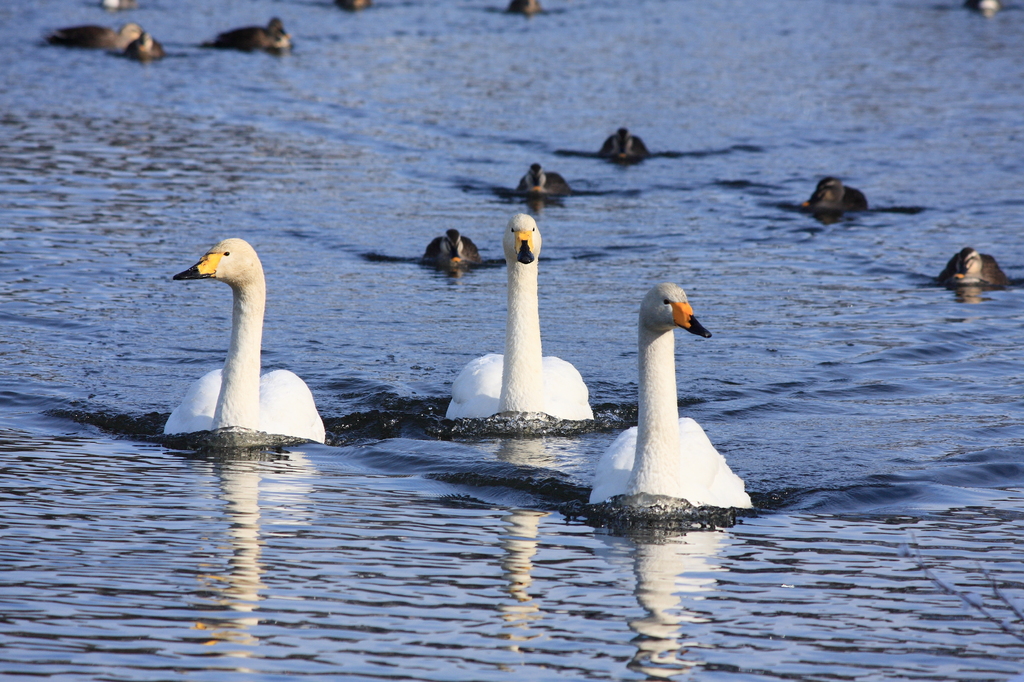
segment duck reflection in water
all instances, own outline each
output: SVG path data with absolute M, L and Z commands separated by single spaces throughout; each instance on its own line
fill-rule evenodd
M 225 518 L 230 524 L 227 535 L 230 550 L 226 570 L 216 570 L 214 562 L 203 564 L 199 578 L 210 598 L 197 608 L 208 611 L 218 608 L 227 612 L 221 617 L 207 617 L 195 623 L 194 628 L 204 632 L 209 638 L 204 644 L 211 646 L 226 643 L 251 647 L 259 644 L 259 639 L 249 632 L 261 622 L 256 612 L 266 586 L 261 579 L 264 568 L 260 561 L 262 542 L 260 538 L 261 526 L 260 492 L 262 479 L 268 474 L 284 473 L 286 484 L 274 486 L 275 497 L 287 497 L 287 504 L 273 504 L 274 508 L 288 509 L 292 512 L 304 506 L 295 504 L 295 494 L 304 499 L 308 496 L 309 486 L 297 482 L 306 480 L 302 477 L 292 480 L 295 475 L 310 469 L 302 453 L 291 452 L 287 459 L 270 462 L 247 459 L 219 462 L 213 465 L 220 478 L 221 495 L 225 503 Z M 254 654 L 250 649 L 233 649 L 220 652 L 224 656 L 248 658 Z M 294 517 L 290 522 L 304 525 L 307 521 Z M 264 480 L 264 494 L 269 486 Z
M 519 642 L 528 641 L 540 636 L 541 632 L 531 632 L 530 624 L 541 619 L 544 614 L 529 592 L 532 582 L 532 560 L 538 549 L 537 537 L 540 520 L 549 513 L 532 510 L 514 510 L 511 514 L 501 517 L 507 528 L 501 538 L 502 555 L 501 562 L 503 580 L 507 581 L 506 591 L 514 600 L 510 602 L 503 602 L 498 606 L 507 627 L 516 631 L 506 633 L 501 636 L 510 641 L 509 649 L 519 651 Z

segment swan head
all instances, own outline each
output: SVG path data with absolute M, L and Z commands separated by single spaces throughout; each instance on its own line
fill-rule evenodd
M 258 257 L 252 246 L 242 239 L 230 238 L 217 243 L 200 259 L 198 263 L 187 270 L 173 276 L 173 280 L 186 280 L 214 278 L 233 286 L 246 284 L 262 275 L 262 267 Z
M 693 311 L 682 288 L 672 283 L 662 283 L 652 288 L 645 296 L 641 305 L 639 319 L 640 325 L 652 331 L 661 333 L 670 331 L 676 327 L 680 327 L 693 334 L 707 338 L 711 337 L 711 333 L 704 328 L 693 315 Z
M 503 247 L 507 263 L 518 262 L 524 264 L 533 263 L 539 255 L 541 247 L 541 236 L 536 223 L 532 217 L 526 214 L 516 214 L 509 221 L 504 232 Z

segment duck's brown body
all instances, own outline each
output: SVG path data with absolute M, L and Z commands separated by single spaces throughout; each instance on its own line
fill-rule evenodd
M 985 285 L 1004 286 L 1009 284 L 1009 280 L 992 255 L 981 254 L 971 247 L 965 247 L 952 257 L 937 278 L 941 284 L 954 286 L 973 285 Z
M 538 0 L 511 0 L 511 1 L 506 10 L 509 13 L 517 13 L 529 16 L 543 11 L 541 6 Z
M 74 26 L 56 30 L 46 38 L 48 43 L 62 46 L 123 51 L 131 43 L 142 35 L 143 31 L 139 25 L 134 23 L 127 23 L 117 31 L 108 27 L 93 25 Z
M 163 58 L 165 56 L 165 52 L 161 44 L 150 36 L 148 32 L 143 32 L 141 36 L 126 47 L 124 54 L 129 58 L 144 62 L 147 62 Z
M 532 196 L 562 196 L 571 194 L 571 188 L 561 175 L 557 173 L 544 171 L 540 164 L 531 164 L 530 170 L 521 180 L 516 191 L 525 193 Z
M 470 265 L 482 262 L 477 247 L 469 238 L 461 235 L 458 230 L 448 229 L 444 237 L 438 237 L 430 242 L 421 260 L 425 263 L 429 263 L 442 270 L 449 271 L 464 270 Z
M 868 205 L 865 195 L 860 191 L 854 188 L 844 186 L 840 179 L 832 177 L 824 177 L 818 184 L 810 199 L 802 204 L 802 207 L 807 208 L 814 212 L 830 212 L 863 211 L 868 210 Z
M 204 46 L 222 49 L 234 49 L 244 51 L 262 50 L 272 52 L 277 52 L 288 50 L 291 46 L 290 36 L 284 29 L 282 21 L 273 17 L 266 27 L 253 26 L 241 28 L 219 34 L 215 40 L 205 43 Z
M 648 157 L 650 153 L 641 139 L 633 135 L 625 128 L 620 128 L 616 133 L 606 139 L 598 155 L 616 162 L 623 163 L 636 162 Z

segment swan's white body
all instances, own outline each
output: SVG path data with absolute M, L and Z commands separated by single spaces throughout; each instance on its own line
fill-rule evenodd
M 453 383 L 452 398 L 446 414 L 447 418 L 483 418 L 505 412 L 540 412 L 559 419 L 580 420 L 593 418 L 588 391 L 579 373 L 572 364 L 558 358 L 542 356 L 538 298 L 537 261 L 542 238 L 534 220 L 526 214 L 517 214 L 508 222 L 503 240 L 508 272 L 508 307 L 504 355 L 490 354 L 469 362 Z
M 751 501 L 744 489 L 744 483 L 729 467 L 724 458 L 714 447 L 698 423 L 688 418 L 679 418 L 676 387 L 673 328 L 678 325 L 696 334 L 710 336 L 693 317 L 684 292 L 677 285 L 665 283 L 653 288 L 645 297 L 641 306 L 638 337 L 639 393 L 638 426 L 625 431 L 612 443 L 598 464 L 590 503 L 604 502 L 615 495 L 645 493 L 684 499 L 696 506 L 751 507 Z
M 233 309 L 231 342 L 223 370 L 210 371 L 192 385 L 181 404 L 173 411 L 164 428 L 164 434 L 185 433 L 229 427 L 241 427 L 273 434 L 304 438 L 321 443 L 325 441 L 325 430 L 310 390 L 298 376 L 286 370 L 277 370 L 260 377 L 260 354 L 265 301 L 265 282 L 261 264 L 253 248 L 242 239 L 228 239 L 217 244 L 192 269 L 176 275 L 175 279 L 215 278 L 227 282 L 233 289 Z

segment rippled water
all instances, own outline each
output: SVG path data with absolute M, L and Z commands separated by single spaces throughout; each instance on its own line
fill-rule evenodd
M 350 15 L 327 1 L 159 2 L 113 16 L 84 1 L 46 0 L 0 7 L 0 200 L 4 257 L 0 259 L 0 462 L 0 673 L 63 679 L 266 679 L 297 676 L 439 680 L 712 678 L 1006 680 L 1024 671 L 1024 572 L 1019 544 L 1024 496 L 1022 289 L 950 292 L 932 283 L 950 256 L 966 244 L 995 255 L 1012 280 L 1024 279 L 1023 11 L 1012 5 L 988 21 L 949 2 L 544 2 L 551 12 L 529 19 L 500 13 L 502 2 L 387 3 Z M 557 505 L 585 494 L 595 462 L 620 429 L 636 419 L 635 308 L 649 285 L 669 279 L 683 286 L 712 338 L 677 340 L 681 402 L 746 481 L 758 511 L 717 532 L 619 536 L 565 519 Z M 513 212 L 536 214 L 543 233 L 541 312 L 545 351 L 573 362 L 586 380 L 601 424 L 594 431 L 520 440 L 456 432 L 441 419 L 452 379 L 470 358 L 502 349 L 505 270 L 494 264 L 453 279 L 415 263 L 428 241 L 453 226 L 474 239 L 487 259 L 501 258 L 497 235 Z M 263 367 L 288 367 L 308 381 L 331 433 L 328 443 L 246 458 L 186 453 L 147 441 L 195 378 L 223 361 L 230 321 L 227 287 L 169 281 L 219 238 L 245 237 L 259 250 L 269 281 Z M 102 53 L 46 47 L 40 36 L 63 25 L 138 21 L 167 47 L 168 59 L 145 66 Z M 279 15 L 297 46 L 283 58 L 198 49 L 217 32 Z M 795 209 L 829 173 L 864 191 L 874 210 L 825 224 Z M 541 207 L 508 194 L 533 161 L 562 174 L 579 193 Z M 624 124 L 662 155 L 626 168 L 586 156 Z

